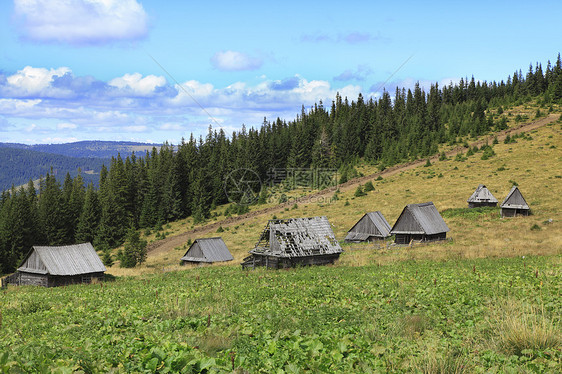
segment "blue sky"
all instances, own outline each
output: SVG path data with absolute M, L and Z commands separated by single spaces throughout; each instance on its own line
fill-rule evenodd
M 360 92 L 366 97 L 377 97 L 382 90 L 381 84 L 387 80 L 386 89 L 393 92 L 396 86 L 412 87 L 417 80 L 424 87 L 435 81 L 442 85 L 466 76 L 482 80 L 502 80 L 519 67 L 526 73 L 529 63 L 554 61 L 562 46 L 562 29 L 558 25 L 562 3 L 555 1 L 524 2 L 520 1 L 399 1 L 282 1 L 272 5 L 267 2 L 119 0 L 3 0 L 0 4 L 0 142 L 49 143 L 96 139 L 178 143 L 184 136 L 205 134 L 209 125 L 224 128 L 227 134 L 243 126 L 257 127 L 267 118 L 293 120 L 303 104 L 307 108 L 321 99 L 328 107 L 338 91 L 353 101 Z

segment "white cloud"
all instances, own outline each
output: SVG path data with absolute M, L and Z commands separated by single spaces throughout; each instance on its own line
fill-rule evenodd
M 75 137 L 45 137 L 47 138 L 42 138 L 40 142 L 43 143 L 47 144 L 62 143 L 70 143 L 79 141 L 79 139 Z
M 169 131 L 179 131 L 184 130 L 184 128 L 181 124 L 177 123 L 163 123 L 159 128 L 159 129 Z
M 23 113 L 28 112 L 34 107 L 38 105 L 43 100 L 39 99 L 28 100 L 14 99 L 11 98 L 7 99 L 0 99 L 0 113 L 5 115 Z
M 12 75 L 6 77 L 7 84 L 2 91 L 8 91 L 3 94 L 20 97 L 33 96 L 37 96 L 66 97 L 72 92 L 62 88 L 56 88 L 51 85 L 55 78 L 64 76 L 72 71 L 66 67 L 60 67 L 55 69 L 38 68 L 27 66 Z
M 146 37 L 148 32 L 147 15 L 142 6 L 135 0 L 14 0 L 15 17 L 19 24 L 23 37 L 32 41 L 66 43 L 76 45 L 101 44 L 115 41 L 128 40 L 134 40 Z
M 121 139 L 132 136 L 168 139 L 177 136 L 178 140 L 193 131 L 196 135 L 205 134 L 210 123 L 215 128 L 222 128 L 229 133 L 238 129 L 244 124 L 248 126 L 260 126 L 264 118 L 293 120 L 300 111 L 303 104 L 307 109 L 322 100 L 327 108 L 337 93 L 354 101 L 361 90 L 361 86 L 351 85 L 334 87 L 326 80 L 307 80 L 298 75 L 274 81 L 263 80 L 254 85 L 241 82 L 236 82 L 225 87 L 216 87 L 211 84 L 193 80 L 177 85 L 171 85 L 162 77 L 152 75 L 144 76 L 138 73 L 127 74 L 104 82 L 91 77 L 75 77 L 68 68 L 47 69 L 27 67 L 14 74 L 0 76 L 0 116 L 12 124 L 13 132 L 39 134 L 35 141 L 48 137 L 54 138 L 71 131 L 73 135 L 88 139 L 92 136 L 108 139 Z
M 57 126 L 57 130 L 72 130 L 77 128 L 78 127 L 76 124 L 70 123 L 59 123 Z
M 123 131 L 130 132 L 145 132 L 149 130 L 150 129 L 146 126 L 143 125 L 139 126 L 133 125 L 131 126 L 124 126 L 122 127 Z
M 157 87 L 162 87 L 166 85 L 166 79 L 162 76 L 149 75 L 143 78 L 140 73 L 134 73 L 132 74 L 125 74 L 124 76 L 112 79 L 107 83 L 111 86 L 130 92 L 135 95 L 147 96 L 148 95 L 153 94 Z
M 262 66 L 263 62 L 260 58 L 253 57 L 249 55 L 242 52 L 227 50 L 229 51 L 221 51 L 216 53 L 211 59 L 211 64 L 217 69 L 223 71 L 239 71 L 254 70 L 258 69 Z

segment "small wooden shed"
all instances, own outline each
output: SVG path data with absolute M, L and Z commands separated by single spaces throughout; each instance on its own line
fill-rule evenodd
M 509 193 L 500 206 L 501 210 L 501 217 L 514 217 L 518 215 L 522 215 L 527 216 L 531 214 L 530 208 L 517 186 L 513 186 Z
M 91 283 L 93 279 L 103 280 L 106 269 L 91 243 L 84 243 L 80 244 L 61 246 L 33 246 L 32 249 L 25 258 L 22 264 L 12 278 L 11 283 L 18 285 L 35 285 L 47 287 L 61 286 L 78 283 Z
M 395 244 L 408 244 L 412 241 L 426 242 L 446 239 L 446 233 L 450 230 L 432 202 L 417 204 L 409 204 L 405 207 L 391 230 L 391 234 L 395 235 Z
M 358 242 L 378 240 L 383 240 L 390 236 L 391 227 L 383 215 L 380 211 L 376 211 L 367 213 L 349 230 L 345 238 L 345 242 Z
M 299 265 L 322 265 L 334 263 L 343 251 L 335 237 L 327 217 L 319 217 L 269 220 L 254 249 L 248 253 L 252 254 L 243 260 L 242 268 L 253 268 L 257 266 L 263 266 L 274 269 L 293 267 Z
M 204 238 L 196 239 L 181 259 L 181 263 L 182 265 L 190 263 L 200 263 L 198 264 L 207 263 L 231 261 L 234 259 L 221 237 L 214 237 L 212 238 Z
M 469 208 L 484 207 L 496 207 L 498 202 L 498 201 L 484 184 L 480 184 L 473 193 L 467 201 Z

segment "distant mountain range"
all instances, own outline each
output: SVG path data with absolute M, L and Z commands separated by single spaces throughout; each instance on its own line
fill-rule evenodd
M 25 184 L 30 180 L 36 180 L 45 175 L 52 170 L 61 183 L 68 172 L 74 178 L 80 168 L 86 183 L 92 182 L 97 186 L 99 179 L 99 173 L 103 164 L 109 166 L 111 157 L 119 155 L 124 158 L 134 153 L 141 155 L 155 147 L 160 148 L 157 144 L 130 142 L 94 141 L 82 141 L 73 143 L 57 144 L 44 144 L 30 145 L 15 143 L 0 143 L 0 190 L 10 189 L 12 185 L 17 186 Z
M 146 150 L 152 150 L 153 146 L 159 148 L 160 144 L 154 144 L 134 142 L 116 141 L 81 141 L 79 142 L 56 144 L 43 144 L 29 145 L 17 143 L 0 143 L 0 148 L 9 148 L 22 149 L 60 155 L 72 157 L 101 158 L 110 158 L 120 153 L 123 158 L 133 153 L 144 154 Z

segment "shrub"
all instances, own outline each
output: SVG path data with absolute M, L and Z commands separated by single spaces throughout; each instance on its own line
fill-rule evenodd
M 485 149 L 481 158 L 482 160 L 486 160 L 496 155 L 492 147 L 488 146 Z
M 364 187 L 364 191 L 367 192 L 373 191 L 375 189 L 371 181 L 369 181 L 365 183 Z
M 224 230 L 221 224 L 216 231 L 217 233 L 221 233 L 225 231 Z
M 140 236 L 138 231 L 132 228 L 128 230 L 127 239 L 123 250 L 120 254 L 121 267 L 125 267 L 130 268 L 142 263 L 146 260 L 147 252 L 146 248 L 147 244 L 146 240 L 141 240 Z
M 103 264 L 107 267 L 109 267 L 113 266 L 114 262 L 113 258 L 110 251 L 108 250 L 103 252 L 102 260 Z
M 439 161 L 444 161 L 448 159 L 445 153 L 446 152 L 443 152 L 440 154 Z
M 376 181 L 384 180 L 383 179 L 383 178 L 380 174 L 376 179 Z
M 465 161 L 465 158 L 462 153 L 457 153 L 456 157 L 455 157 L 454 161 L 463 162 Z
M 360 184 L 356 189 L 354 195 L 355 197 L 359 197 L 364 196 L 367 194 L 364 191 L 362 186 Z
M 427 159 L 426 163 L 425 163 L 424 167 L 428 167 L 432 166 L 431 161 L 430 163 L 430 159 Z
M 542 229 L 541 228 L 539 225 L 535 224 L 531 226 L 530 230 L 534 231 L 538 231 Z

